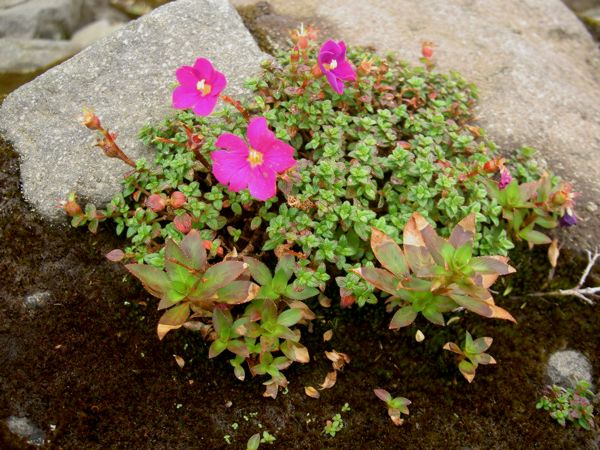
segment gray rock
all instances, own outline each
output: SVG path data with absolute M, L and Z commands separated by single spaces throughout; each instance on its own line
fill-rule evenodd
M 192 64 L 200 56 L 211 59 L 216 67 L 229 78 L 226 93 L 235 97 L 244 94 L 243 80 L 257 72 L 264 57 L 232 6 L 227 2 L 219 0 L 179 0 L 157 9 L 83 51 L 64 63 L 50 70 L 8 96 L 0 108 L 0 126 L 21 157 L 21 177 L 25 196 L 45 217 L 58 218 L 63 214 L 53 206 L 57 199 L 65 198 L 71 190 L 98 204 L 106 203 L 119 189 L 122 176 L 128 169 L 121 161 L 107 158 L 93 145 L 96 137 L 79 123 L 83 107 L 92 107 L 105 126 L 118 133 L 118 143 L 134 159 L 142 156 L 152 158 L 151 151 L 143 147 L 136 137 L 139 130 L 146 123 L 155 123 L 173 112 L 170 103 L 172 87 L 176 80 L 175 71 L 179 66 Z
M 37 427 L 26 417 L 22 417 L 10 416 L 6 421 L 6 425 L 11 432 L 27 440 L 28 444 L 36 446 L 43 446 L 46 440 L 45 433 Z
M 573 350 L 564 350 L 553 353 L 548 360 L 546 373 L 551 383 L 565 387 L 574 387 L 579 380 L 584 380 L 592 384 L 592 367 L 589 361 L 584 355 L 577 351 Z
M 124 23 L 111 23 L 106 19 L 102 19 L 91 23 L 79 30 L 72 36 L 71 41 L 82 49 L 118 30 L 123 27 Z
M 79 27 L 93 19 L 93 12 L 83 0 L 30 0 L 23 2 L 17 2 L 9 0 L 5 7 L 0 9 L 0 37 L 40 38 L 47 39 L 63 39 L 68 37 Z
M 37 292 L 26 297 L 25 298 L 23 304 L 27 309 L 32 310 L 43 306 L 47 304 L 50 299 L 52 295 L 49 291 L 43 291 L 41 292 Z
M 335 30 L 321 35 L 322 39 L 342 39 L 351 45 L 373 46 L 381 52 L 394 51 L 402 58 L 416 63 L 420 55 L 421 41 L 432 41 L 435 45 L 435 58 L 441 71 L 457 70 L 480 88 L 480 107 L 478 113 L 482 126 L 506 153 L 524 144 L 538 148 L 553 170 L 574 182 L 576 191 L 582 192 L 579 202 L 580 225 L 569 235 L 576 236 L 581 247 L 600 241 L 600 215 L 590 214 L 583 205 L 600 197 L 600 53 L 597 46 L 575 15 L 560 0 L 488 0 L 484 2 L 472 0 L 426 0 L 418 2 L 407 0 L 305 0 L 294 2 L 283 0 L 269 0 L 275 13 L 308 23 L 317 22 L 326 30 Z M 260 0 L 233 0 L 235 5 L 247 6 Z M 270 20 L 263 31 L 268 34 L 275 21 Z
M 24 73 L 35 72 L 55 65 L 69 58 L 80 50 L 80 46 L 70 41 L 58 41 L 42 39 L 6 38 L 0 38 L 0 73 Z

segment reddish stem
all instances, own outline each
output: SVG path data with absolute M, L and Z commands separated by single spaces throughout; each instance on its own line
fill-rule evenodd
M 220 95 L 220 99 L 227 103 L 228 103 L 235 107 L 242 115 L 246 120 L 247 121 L 249 121 L 250 117 L 249 113 L 245 110 L 239 101 L 235 100 L 229 96 L 227 95 Z
M 116 143 L 109 132 L 103 128 L 98 131 L 100 131 L 110 145 L 115 151 L 120 159 L 132 167 L 136 169 L 136 164 L 124 153 Z

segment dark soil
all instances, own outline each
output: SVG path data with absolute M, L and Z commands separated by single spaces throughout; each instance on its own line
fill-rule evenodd
M 265 429 L 278 438 L 272 448 L 289 449 L 506 448 L 566 449 L 571 448 L 599 448 L 597 433 L 561 427 L 534 406 L 544 387 L 544 364 L 550 352 L 569 347 L 586 353 L 596 368 L 600 366 L 600 315 L 596 309 L 569 298 L 559 300 L 504 298 L 499 302 L 516 316 L 518 325 L 469 317 L 443 329 L 417 321 L 427 338 L 421 345 L 414 341 L 415 326 L 396 334 L 386 329 L 390 318 L 380 305 L 342 311 L 335 306 L 328 310 L 312 305 L 321 318 L 303 338 L 314 359 L 307 365 L 290 367 L 286 372 L 290 382 L 289 391 L 274 400 L 261 397 L 263 389 L 260 378 L 238 382 L 225 358 L 207 359 L 207 346 L 198 335 L 186 330 L 171 333 L 160 343 L 155 335 L 156 304 L 120 266 L 108 262 L 102 255 L 121 244 L 105 229 L 95 236 L 81 230 L 51 226 L 37 218 L 22 200 L 18 183 L 18 161 L 14 152 L 0 142 L 0 271 L 3 281 L 0 287 L 0 449 L 28 447 L 7 431 L 3 420 L 10 415 L 26 416 L 46 432 L 49 448 L 80 449 L 193 449 L 244 448 L 249 436 Z M 460 339 L 466 325 L 477 336 L 494 336 L 491 352 L 499 364 L 480 368 L 473 384 L 469 384 L 459 375 L 450 353 L 440 350 L 445 341 Z M 513 295 L 542 287 L 548 270 L 543 250 L 515 262 L 521 275 L 506 281 L 513 286 Z M 331 367 L 323 352 L 332 349 L 347 353 L 352 359 L 332 389 L 322 391 L 318 400 L 305 396 L 303 386 L 320 384 Z M 371 392 L 378 387 L 412 399 L 411 414 L 402 427 L 392 426 L 383 404 Z M 570 257 L 563 257 L 557 278 L 568 285 L 579 273 Z M 345 426 L 333 439 L 322 434 L 326 420 L 341 412 Z M 45 290 L 52 294 L 46 305 L 32 309 L 23 305 L 25 296 Z M 333 339 L 325 344 L 320 336 L 328 329 L 334 329 Z M 187 362 L 181 370 L 172 355 L 181 355 Z M 346 401 L 352 410 L 340 412 Z

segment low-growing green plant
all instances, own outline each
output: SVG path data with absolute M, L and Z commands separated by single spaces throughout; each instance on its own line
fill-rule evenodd
M 492 345 L 493 339 L 489 337 L 478 338 L 474 340 L 467 330 L 464 345 L 462 348 L 453 342 L 446 343 L 443 348 L 458 355 L 457 359 L 459 370 L 468 382 L 471 383 L 476 375 L 476 370 L 479 365 L 497 364 L 495 360 L 491 355 L 484 352 Z
M 299 300 L 316 295 L 318 291 L 287 284 L 294 272 L 295 261 L 292 255 L 283 255 L 278 264 L 273 278 L 267 266 L 252 258 L 244 258 L 247 262 L 228 260 L 209 266 L 203 242 L 197 230 L 191 230 L 178 245 L 171 239 L 167 240 L 165 251 L 165 271 L 146 264 L 130 264 L 125 267 L 141 281 L 148 292 L 161 299 L 158 308 L 167 310 L 160 319 L 157 330 L 161 339 L 171 330 L 185 326 L 191 329 L 200 329 L 210 326 L 201 320 L 209 318 L 214 330 L 208 338 L 213 340 L 209 350 L 209 357 L 215 357 L 227 350 L 236 356 L 230 361 L 237 379 L 245 379 L 244 361 L 248 363 L 252 375 L 270 375 L 265 394 L 275 398 L 279 388 L 287 386 L 287 381 L 281 370 L 287 368 L 293 361 L 307 363 L 310 357 L 307 350 L 300 342 L 300 330 L 290 328 L 302 321 L 312 320 L 315 316 L 306 305 Z M 234 310 L 235 305 L 246 304 L 243 312 Z M 262 288 L 250 281 L 250 276 L 262 284 Z
M 565 388 L 555 385 L 546 387 L 546 392 L 536 405 L 536 409 L 542 409 L 550 412 L 550 416 L 564 427 L 568 422 L 586 430 L 590 430 L 595 427 L 592 401 L 594 394 L 590 389 L 590 385 L 586 380 L 581 380 L 577 383 L 575 388 Z
M 390 323 L 390 329 L 405 327 L 413 323 L 419 313 L 432 323 L 439 325 L 446 325 L 443 314 L 461 307 L 485 317 L 515 321 L 511 314 L 496 305 L 488 289 L 500 275 L 504 275 L 514 272 L 513 268 L 507 264 L 507 258 L 502 256 L 473 256 L 473 238 L 475 234 L 475 214 L 470 214 L 455 226 L 447 240 L 440 237 L 426 219 L 418 213 L 414 213 L 404 228 L 403 241 L 403 249 L 389 236 L 374 228 L 371 234 L 371 249 L 384 268 L 366 266 L 353 270 L 372 285 L 390 295 L 387 301 L 390 310 L 399 306 Z
M 333 416 L 332 420 L 327 420 L 324 428 L 323 433 L 328 435 L 331 437 L 335 437 L 337 433 L 341 431 L 344 427 L 344 422 L 341 416 L 342 415 L 338 413 Z
M 402 425 L 405 422 L 401 415 L 409 415 L 408 405 L 410 405 L 411 401 L 403 397 L 393 397 L 388 391 L 378 388 L 373 391 L 379 399 L 386 403 L 388 415 L 393 423 L 398 426 Z
M 549 239 L 537 229 L 575 224 L 571 187 L 539 169 L 527 146 L 506 161 L 498 156 L 496 146 L 473 121 L 477 90 L 455 73 L 445 74 L 434 71 L 431 45 L 423 49 L 422 67 L 412 67 L 391 55 L 384 57 L 330 40 L 319 47 L 313 27 L 293 33 L 294 47 L 263 63 L 263 72 L 246 83 L 252 97 L 240 102 L 222 93 L 227 79 L 204 57 L 176 71 L 179 86 L 173 91 L 173 106 L 181 112 L 157 125 L 144 126 L 139 135 L 143 143 L 157 152 L 152 164 L 143 158 L 133 162 L 117 144 L 114 136 L 90 110 L 84 116 L 84 125 L 98 133 L 98 145 L 106 156 L 120 159 L 132 169 L 124 177 L 122 189 L 103 210 L 90 203 L 82 209 L 73 193 L 62 205 L 75 226 L 86 226 L 94 233 L 101 222 L 112 221 L 117 234 L 126 236 L 129 244 L 106 255 L 111 261 L 128 263 L 127 267 L 160 302 L 159 309 L 166 309 L 158 324 L 159 337 L 181 326 L 201 332 L 211 342 L 210 358 L 227 351 L 235 355 L 230 362 L 238 379 L 245 379 L 244 362 L 253 375 L 269 375 L 265 395 L 273 397 L 288 383 L 281 371 L 293 363 L 310 360 L 297 327 L 316 317 L 303 301 L 323 293 L 336 282 L 343 307 L 377 302 L 374 287 L 389 294 L 388 309 L 399 307 L 392 318 L 391 329 L 410 325 L 419 313 L 432 322 L 444 326 L 444 313 L 462 308 L 483 316 L 515 321 L 509 313 L 496 305 L 488 289 L 498 276 L 513 272 L 505 257 L 515 238 L 543 244 Z M 382 269 L 372 267 L 375 257 L 384 265 Z M 219 99 L 224 107 L 213 113 Z

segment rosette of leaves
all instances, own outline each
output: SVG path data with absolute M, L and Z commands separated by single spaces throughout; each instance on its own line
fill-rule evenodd
M 503 189 L 499 189 L 496 183 L 488 181 L 486 185 L 490 196 L 497 201 L 502 208 L 502 217 L 507 221 L 509 229 L 516 238 L 525 240 L 531 245 L 552 243 L 550 238 L 538 228 L 551 229 L 558 227 L 558 220 L 561 214 L 559 205 L 553 205 L 551 201 L 557 190 L 557 179 L 552 177 L 548 173 L 544 173 L 539 179 L 519 184 L 517 180 L 513 180 Z
M 370 284 L 390 295 L 388 301 L 390 309 L 399 306 L 390 323 L 390 328 L 395 329 L 408 326 L 414 321 L 419 313 L 434 324 L 445 325 L 444 314 L 460 307 L 485 317 L 515 321 L 511 314 L 495 304 L 492 296 L 488 289 L 500 275 L 506 275 L 516 270 L 507 264 L 507 258 L 502 256 L 473 256 L 473 238 L 475 234 L 475 214 L 470 214 L 458 223 L 451 233 L 449 239 L 442 239 L 425 218 L 415 211 L 403 230 L 403 249 L 389 236 L 376 229 L 372 229 L 371 248 L 382 268 L 367 266 L 352 270 Z
M 402 397 L 394 397 L 386 390 L 378 388 L 373 391 L 379 399 L 386 403 L 388 414 L 393 423 L 398 426 L 403 424 L 404 420 L 401 416 L 404 415 L 409 415 L 408 405 L 412 404 L 409 399 Z
M 550 416 L 564 427 L 567 423 L 571 423 L 586 430 L 590 430 L 595 427 L 594 416 L 594 406 L 592 402 L 594 398 L 594 394 L 590 389 L 590 383 L 584 380 L 579 380 L 574 388 L 566 388 L 555 385 L 546 387 L 544 396 L 540 399 L 536 405 L 536 409 L 542 409 L 550 412 Z
M 179 328 L 191 318 L 210 315 L 217 304 L 222 305 L 234 305 L 248 302 L 254 298 L 258 291 L 258 286 L 250 281 L 238 279 L 248 266 L 240 261 L 223 261 L 213 265 L 209 265 L 203 242 L 198 231 L 193 230 L 178 244 L 170 238 L 166 241 L 165 249 L 164 270 L 145 264 L 131 264 L 125 265 L 130 273 L 140 280 L 147 291 L 154 296 L 160 298 L 158 310 L 166 310 L 159 320 L 157 331 L 160 340 L 171 330 Z
M 458 355 L 458 368 L 467 381 L 471 383 L 475 376 L 478 365 L 496 364 L 495 359 L 490 355 L 484 352 L 492 345 L 493 339 L 489 337 L 478 338 L 474 340 L 467 330 L 463 349 L 453 342 L 449 342 L 444 345 L 443 349 L 450 351 Z

